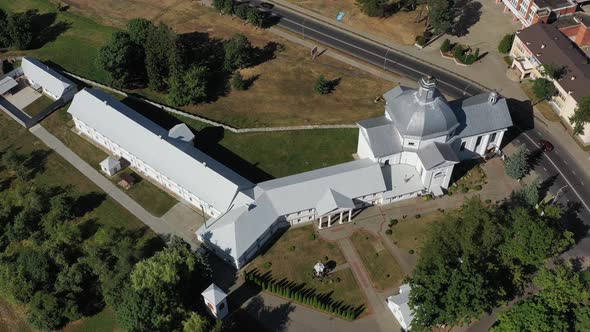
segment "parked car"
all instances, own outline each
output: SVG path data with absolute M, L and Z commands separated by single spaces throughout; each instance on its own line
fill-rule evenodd
M 551 142 L 550 142 L 546 140 L 539 140 L 538 143 L 539 146 L 542 151 L 547 152 L 551 152 L 554 148 Z
M 274 6 L 274 5 L 267 2 L 261 2 L 260 5 L 260 7 L 267 10 L 271 10 Z

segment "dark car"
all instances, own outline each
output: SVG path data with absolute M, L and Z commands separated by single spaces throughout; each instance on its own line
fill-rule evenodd
M 273 4 L 266 2 L 261 2 L 260 5 L 261 8 L 268 10 L 272 9 L 274 6 Z
M 540 148 L 540 149 L 546 152 L 551 152 L 554 148 L 551 142 L 550 142 L 546 140 L 540 140 L 539 139 L 538 144 Z

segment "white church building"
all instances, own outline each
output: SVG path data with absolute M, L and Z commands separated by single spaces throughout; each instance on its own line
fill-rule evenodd
M 454 166 L 462 160 L 480 157 L 499 149 L 504 133 L 512 124 L 506 100 L 493 92 L 448 102 L 439 92 L 433 78 L 422 78 L 417 89 L 398 86 L 384 95 L 386 103 L 384 116 L 360 121 L 357 155 L 357 160 L 255 184 L 249 181 L 194 147 L 192 142 L 195 138 L 189 128 L 182 124 L 166 130 L 109 95 L 99 90 L 85 89 L 76 94 L 68 111 L 72 116 L 78 133 L 87 137 L 119 159 L 123 158 L 140 173 L 158 184 L 188 204 L 212 217 L 195 234 L 205 246 L 235 267 L 240 268 L 254 258 L 262 247 L 267 246 L 278 230 L 297 224 L 316 222 L 319 229 L 350 222 L 356 211 L 367 206 L 384 204 L 424 194 L 442 195 L 450 183 Z

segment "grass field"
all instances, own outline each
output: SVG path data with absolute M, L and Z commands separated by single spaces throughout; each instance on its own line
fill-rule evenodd
M 124 173 L 127 174 L 131 174 L 137 181 L 130 189 L 125 191 L 125 192 L 137 202 L 148 210 L 152 214 L 157 217 L 161 217 L 163 215 L 178 202 L 177 200 L 154 184 L 143 178 L 135 172 L 129 169 L 125 169 L 111 178 L 114 183 L 120 181 L 120 175 Z
M 355 0 L 287 0 L 287 1 L 309 10 L 320 14 L 331 20 L 335 20 L 340 11 L 346 13 L 341 22 L 352 27 L 394 43 L 409 45 L 413 45 L 415 41 L 415 37 L 421 34 L 424 30 L 424 22 L 416 23 L 415 21 L 418 16 L 419 11 L 409 12 L 398 12 L 387 18 L 381 18 L 369 17 L 361 12 Z
M 349 268 L 335 272 L 330 279 L 334 280 L 339 279 L 340 281 L 331 283 L 315 280 L 312 276 L 312 271 L 315 264 L 320 261 L 329 265 L 338 266 L 346 263 L 345 259 L 337 245 L 322 240 L 318 237 L 312 240 L 310 236 L 314 234 L 313 225 L 289 229 L 271 248 L 252 262 L 248 270 L 258 269 L 262 274 L 270 272 L 275 280 L 279 280 L 283 278 L 314 289 L 321 294 L 333 292 L 331 296 L 334 301 L 342 301 L 346 304 L 357 306 L 366 302 Z M 270 267 L 265 267 L 265 263 L 271 263 Z
M 378 289 L 384 290 L 399 286 L 404 277 L 402 272 L 396 261 L 383 245 L 380 239 L 364 231 L 357 231 L 351 236 L 351 240 L 357 252 L 361 258 L 365 267 L 369 273 L 373 286 Z
M 33 117 L 38 114 L 52 104 L 54 101 L 48 97 L 44 95 L 40 96 L 42 97 L 37 98 L 34 102 L 30 104 L 22 110 L 30 117 Z
M 237 33 L 246 34 L 255 46 L 262 47 L 273 41 L 283 44 L 286 50 L 277 54 L 276 58 L 241 72 L 247 77 L 258 76 L 250 90 L 231 92 L 214 102 L 186 107 L 187 111 L 239 127 L 281 126 L 286 125 L 353 123 L 358 120 L 381 114 L 383 105 L 374 103 L 374 98 L 394 87 L 392 83 L 372 76 L 362 71 L 327 57 L 320 57 L 315 61 L 309 60 L 309 50 L 281 38 L 263 29 L 256 29 L 236 19 L 220 15 L 210 8 L 203 6 L 192 0 L 148 0 L 139 2 L 131 0 L 68 0 L 69 10 L 57 14 L 57 21 L 69 22 L 70 27 L 53 41 L 45 44 L 42 48 L 25 53 L 54 63 L 79 75 L 102 82 L 107 80 L 106 73 L 95 66 L 98 49 L 108 41 L 112 32 L 124 27 L 128 18 L 143 17 L 167 23 L 179 33 L 199 31 L 208 33 L 215 38 L 228 38 Z M 56 10 L 47 0 L 24 0 L 18 1 L 0 0 L 0 7 L 9 11 L 20 11 L 31 8 L 38 8 L 42 12 Z M 332 94 L 325 96 L 317 95 L 313 90 L 314 81 L 322 74 L 330 79 L 341 78 L 340 83 Z M 164 101 L 166 97 L 148 90 L 136 91 L 158 101 Z
M 546 120 L 553 122 L 559 122 L 560 118 L 553 108 L 547 100 L 539 100 L 535 95 L 532 89 L 532 82 L 526 81 L 521 84 L 522 89 L 530 100 L 533 105 L 538 109 Z
M 393 232 L 390 236 L 395 245 L 407 251 L 413 250 L 417 253 L 419 253 L 423 243 L 429 236 L 433 224 L 441 219 L 442 214 L 440 212 L 436 212 L 421 216 L 421 218 L 417 219 L 413 216 L 404 219 L 400 219 L 399 222 L 391 227 Z
M 137 248 L 141 248 L 149 241 L 151 241 L 157 236 L 126 210 L 103 193 L 89 180 L 58 155 L 52 152 L 41 142 L 2 112 L 0 119 L 0 151 L 10 146 L 17 149 L 21 153 L 28 153 L 39 150 L 47 152 L 41 167 L 43 171 L 35 177 L 35 183 L 40 186 L 45 185 L 50 187 L 55 186 L 68 186 L 75 192 L 82 196 L 89 197 L 89 207 L 90 211 L 80 218 L 79 223 L 95 223 L 98 227 L 107 225 L 125 227 L 143 234 L 137 243 Z M 14 317 L 22 319 L 22 314 L 3 314 L 3 317 Z M 97 327 L 89 330 L 106 331 L 113 331 L 109 327 L 101 330 Z M 104 320 L 103 326 L 112 326 L 112 321 Z M 17 321 L 16 326 L 21 326 Z

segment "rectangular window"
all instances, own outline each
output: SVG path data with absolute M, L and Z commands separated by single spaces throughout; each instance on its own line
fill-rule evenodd
M 494 143 L 497 135 L 497 133 L 493 133 L 490 138 L 490 143 Z
M 476 143 L 476 147 L 477 147 L 481 144 L 482 136 L 478 136 L 480 137 L 477 137 Z
M 464 151 L 466 146 L 466 141 L 465 141 L 463 142 L 462 142 L 460 147 L 460 151 Z
M 410 146 L 414 146 L 416 144 L 413 142 L 408 142 L 409 147 Z

